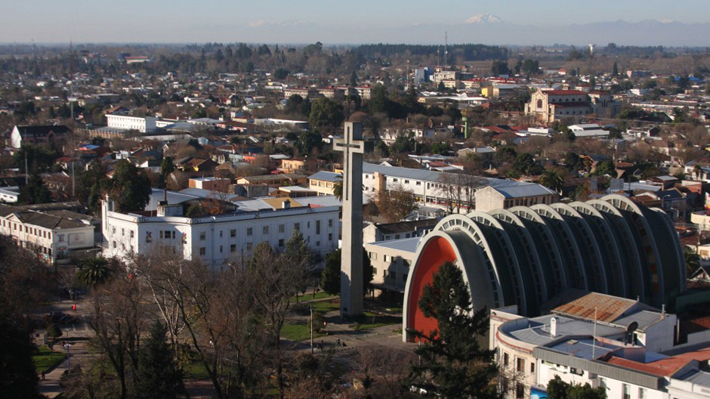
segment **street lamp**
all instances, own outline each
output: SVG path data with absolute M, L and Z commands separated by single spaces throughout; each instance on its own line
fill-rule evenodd
M 313 310 L 314 310 L 313 306 L 309 306 L 310 312 L 310 338 L 311 354 L 315 353 L 314 352 L 314 339 L 313 314 Z

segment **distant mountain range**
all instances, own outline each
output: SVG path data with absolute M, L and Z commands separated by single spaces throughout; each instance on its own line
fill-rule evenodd
M 493 45 L 547 45 L 560 44 L 587 45 L 591 43 L 602 47 L 611 42 L 620 45 L 657 46 L 678 46 L 699 47 L 710 46 L 710 23 L 686 24 L 668 20 L 646 20 L 637 22 L 615 21 L 580 24 L 556 25 L 552 23 L 537 25 L 525 25 L 508 22 L 495 15 L 487 14 L 478 14 L 462 19 L 460 23 L 446 24 L 434 24 L 420 23 L 403 26 L 392 25 L 379 27 L 367 27 L 339 25 L 334 33 L 333 27 L 302 21 L 291 23 L 258 21 L 239 28 L 237 33 L 247 40 L 291 43 L 296 36 L 301 43 L 316 42 L 350 44 L 379 43 L 434 44 L 444 43 L 444 33 L 448 32 L 448 43 L 479 43 Z
M 467 18 L 463 23 L 448 25 L 439 24 L 423 25 L 392 29 L 388 32 L 379 32 L 379 37 L 386 38 L 388 42 L 420 43 L 424 44 L 443 43 L 444 31 L 448 32 L 449 43 L 466 43 L 536 45 L 569 44 L 579 45 L 596 44 L 601 46 L 612 42 L 618 45 L 662 46 L 684 46 L 695 47 L 710 46 L 710 23 L 686 24 L 668 20 L 661 21 L 647 20 L 638 22 L 616 21 L 554 26 L 521 25 L 507 22 L 493 15 L 481 14 Z

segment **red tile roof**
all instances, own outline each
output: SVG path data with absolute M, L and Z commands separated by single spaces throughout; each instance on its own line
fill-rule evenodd
M 710 348 L 706 348 L 697 351 L 685 353 L 648 363 L 642 363 L 614 356 L 609 359 L 607 363 L 624 367 L 648 373 L 659 376 L 672 376 L 690 362 L 694 360 L 701 362 L 710 360 Z
M 543 91 L 543 93 L 550 95 L 586 95 L 586 93 L 578 90 L 551 90 L 549 91 Z

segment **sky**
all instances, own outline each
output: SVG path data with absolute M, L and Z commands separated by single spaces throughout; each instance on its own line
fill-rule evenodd
M 19 1 L 5 0 L 6 4 L 0 14 L 0 42 L 9 43 L 63 43 L 69 41 L 99 43 L 143 42 L 150 43 L 175 42 L 259 42 L 306 43 L 318 40 L 324 43 L 357 43 L 368 42 L 427 41 L 424 33 L 404 34 L 415 29 L 427 30 L 439 37 L 442 30 L 462 24 L 471 16 L 488 13 L 501 19 L 502 23 L 543 27 L 613 21 L 671 20 L 686 24 L 710 23 L 710 0 L 598 0 L 594 1 L 584 0 L 363 0 L 353 1 L 331 0 L 169 0 L 23 0 Z M 483 38 L 478 41 L 467 38 L 458 38 L 454 35 L 449 42 L 494 42 L 495 38 Z

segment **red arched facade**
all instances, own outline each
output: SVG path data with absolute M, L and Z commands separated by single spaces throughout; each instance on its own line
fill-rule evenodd
M 456 257 L 454 249 L 448 241 L 442 237 L 434 237 L 428 241 L 420 257 L 418 262 L 415 266 L 414 271 L 415 275 L 412 277 L 407 306 L 408 306 L 408 317 L 407 324 L 408 328 L 423 331 L 426 335 L 438 327 L 435 319 L 425 317 L 423 313 L 419 308 L 418 303 L 420 297 L 424 286 L 432 283 L 433 277 L 443 263 L 456 261 Z

